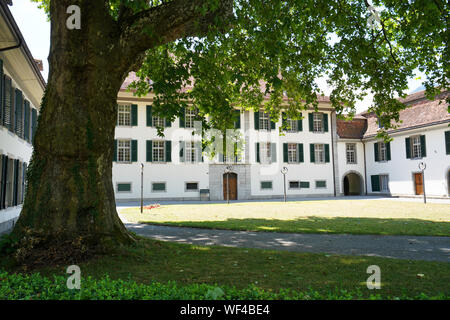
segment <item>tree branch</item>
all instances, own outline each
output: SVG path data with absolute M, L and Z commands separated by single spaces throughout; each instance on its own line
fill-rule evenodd
M 125 63 L 138 56 L 147 50 L 160 45 L 182 38 L 189 36 L 201 36 L 206 34 L 210 26 L 215 26 L 221 28 L 221 31 L 225 31 L 233 16 L 233 0 L 218 0 L 219 5 L 216 9 L 211 6 L 212 0 L 174 0 L 140 12 L 128 18 L 121 22 L 121 31 L 119 43 Z

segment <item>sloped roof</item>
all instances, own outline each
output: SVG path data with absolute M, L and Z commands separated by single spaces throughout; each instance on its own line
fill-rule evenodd
M 340 138 L 349 139 L 361 139 L 366 131 L 366 127 L 367 119 L 360 116 L 356 117 L 351 120 L 345 120 L 337 119 L 337 133 Z

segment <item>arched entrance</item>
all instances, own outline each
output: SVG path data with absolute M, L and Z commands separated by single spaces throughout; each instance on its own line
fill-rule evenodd
M 354 172 L 350 172 L 344 176 L 343 182 L 344 190 L 344 195 L 348 196 L 351 195 L 362 195 L 363 193 L 363 181 L 360 175 Z
M 227 198 L 227 193 L 229 197 L 229 200 L 237 200 L 237 174 L 235 173 L 227 173 L 223 174 L 223 197 L 225 201 Z M 229 182 L 229 188 L 226 187 Z

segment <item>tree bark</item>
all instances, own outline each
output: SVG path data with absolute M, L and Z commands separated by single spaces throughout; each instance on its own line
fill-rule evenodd
M 32 234 L 34 239 L 39 239 L 48 244 L 56 239 L 66 241 L 80 240 L 90 245 L 131 243 L 133 239 L 117 216 L 112 179 L 112 167 L 114 134 L 117 118 L 117 94 L 123 81 L 131 69 L 140 66 L 145 50 L 180 37 L 196 34 L 213 20 L 214 14 L 208 13 L 209 20 L 193 9 L 177 22 L 163 20 L 168 14 L 168 5 L 163 5 L 140 13 L 134 17 L 130 17 L 125 21 L 115 20 L 111 17 L 107 1 L 95 0 L 52 0 L 50 4 L 51 38 L 49 79 L 41 106 L 37 129 L 33 143 L 34 149 L 27 175 L 27 189 L 23 209 L 12 234 L 17 239 L 24 239 Z M 70 5 L 78 5 L 81 10 L 81 29 L 70 30 L 66 26 L 66 20 L 70 15 L 66 11 Z M 160 33 L 159 38 L 142 34 L 142 28 L 152 28 Z M 182 17 L 183 0 L 177 0 L 172 3 Z M 229 5 L 227 15 L 232 11 L 231 0 L 223 0 Z M 194 23 L 195 15 L 201 20 L 199 24 Z M 161 23 L 166 23 L 167 28 L 162 28 Z M 194 0 L 200 4 L 203 0 Z
M 13 231 L 13 235 L 22 236 L 30 232 L 45 239 L 56 239 L 67 240 L 81 237 L 91 243 L 97 244 L 107 241 L 123 243 L 130 242 L 132 238 L 128 233 L 117 215 L 112 182 L 112 168 L 114 131 L 117 117 L 116 104 L 117 93 L 128 71 L 126 67 L 117 64 L 120 52 L 113 46 L 118 33 L 117 26 L 108 14 L 102 1 L 79 1 L 81 12 L 81 29 L 67 29 L 66 20 L 69 15 L 65 9 L 75 1 L 59 1 L 51 1 L 51 45 L 49 59 L 50 68 L 48 84 L 42 101 L 37 130 L 34 140 L 34 150 L 27 177 L 27 191 L 21 215 Z

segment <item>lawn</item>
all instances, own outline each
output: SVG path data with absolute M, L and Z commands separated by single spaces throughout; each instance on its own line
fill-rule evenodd
M 372 294 L 385 298 L 404 297 L 416 297 L 422 294 L 450 298 L 450 264 L 442 262 L 412 261 L 372 257 L 350 256 L 270 251 L 268 250 L 219 247 L 206 247 L 165 242 L 141 238 L 136 246 L 123 248 L 111 254 L 94 257 L 87 261 L 79 264 L 82 274 L 82 287 L 84 278 L 91 276 L 95 279 L 103 279 L 106 273 L 113 279 L 131 280 L 141 284 L 151 284 L 155 281 L 164 284 L 174 281 L 181 287 L 199 284 L 208 284 L 225 288 L 234 287 L 242 289 L 254 286 L 276 294 L 281 289 L 289 289 L 298 292 L 318 292 L 317 298 L 332 298 L 331 292 L 347 292 L 350 297 L 365 298 Z M 366 272 L 369 265 L 378 265 L 381 270 L 381 290 L 367 290 L 366 281 L 369 276 Z M 66 266 L 60 267 L 42 267 L 32 271 L 48 277 L 55 275 L 69 277 L 65 272 Z M 7 266 L 6 260 L 0 257 L 0 268 L 11 272 L 21 271 Z M 119 282 L 111 290 L 125 290 Z M 16 279 L 13 283 L 20 290 L 19 283 Z M 4 291 L 14 293 L 10 288 L 4 287 Z M 0 294 L 2 290 L 2 281 L 0 281 Z M 110 296 L 114 296 L 118 293 L 110 292 Z M 60 281 L 60 287 L 66 284 Z M 45 293 L 50 290 L 43 287 Z M 171 298 L 169 291 L 166 298 Z
M 303 233 L 366 234 L 389 235 L 421 235 L 450 236 L 450 204 L 441 204 L 393 201 L 387 200 L 322 200 L 320 201 L 272 202 L 251 202 L 223 204 L 193 204 L 165 205 L 149 210 L 144 210 L 142 215 L 139 208 L 129 208 L 123 209 L 119 212 L 127 221 L 154 224 L 236 230 Z

